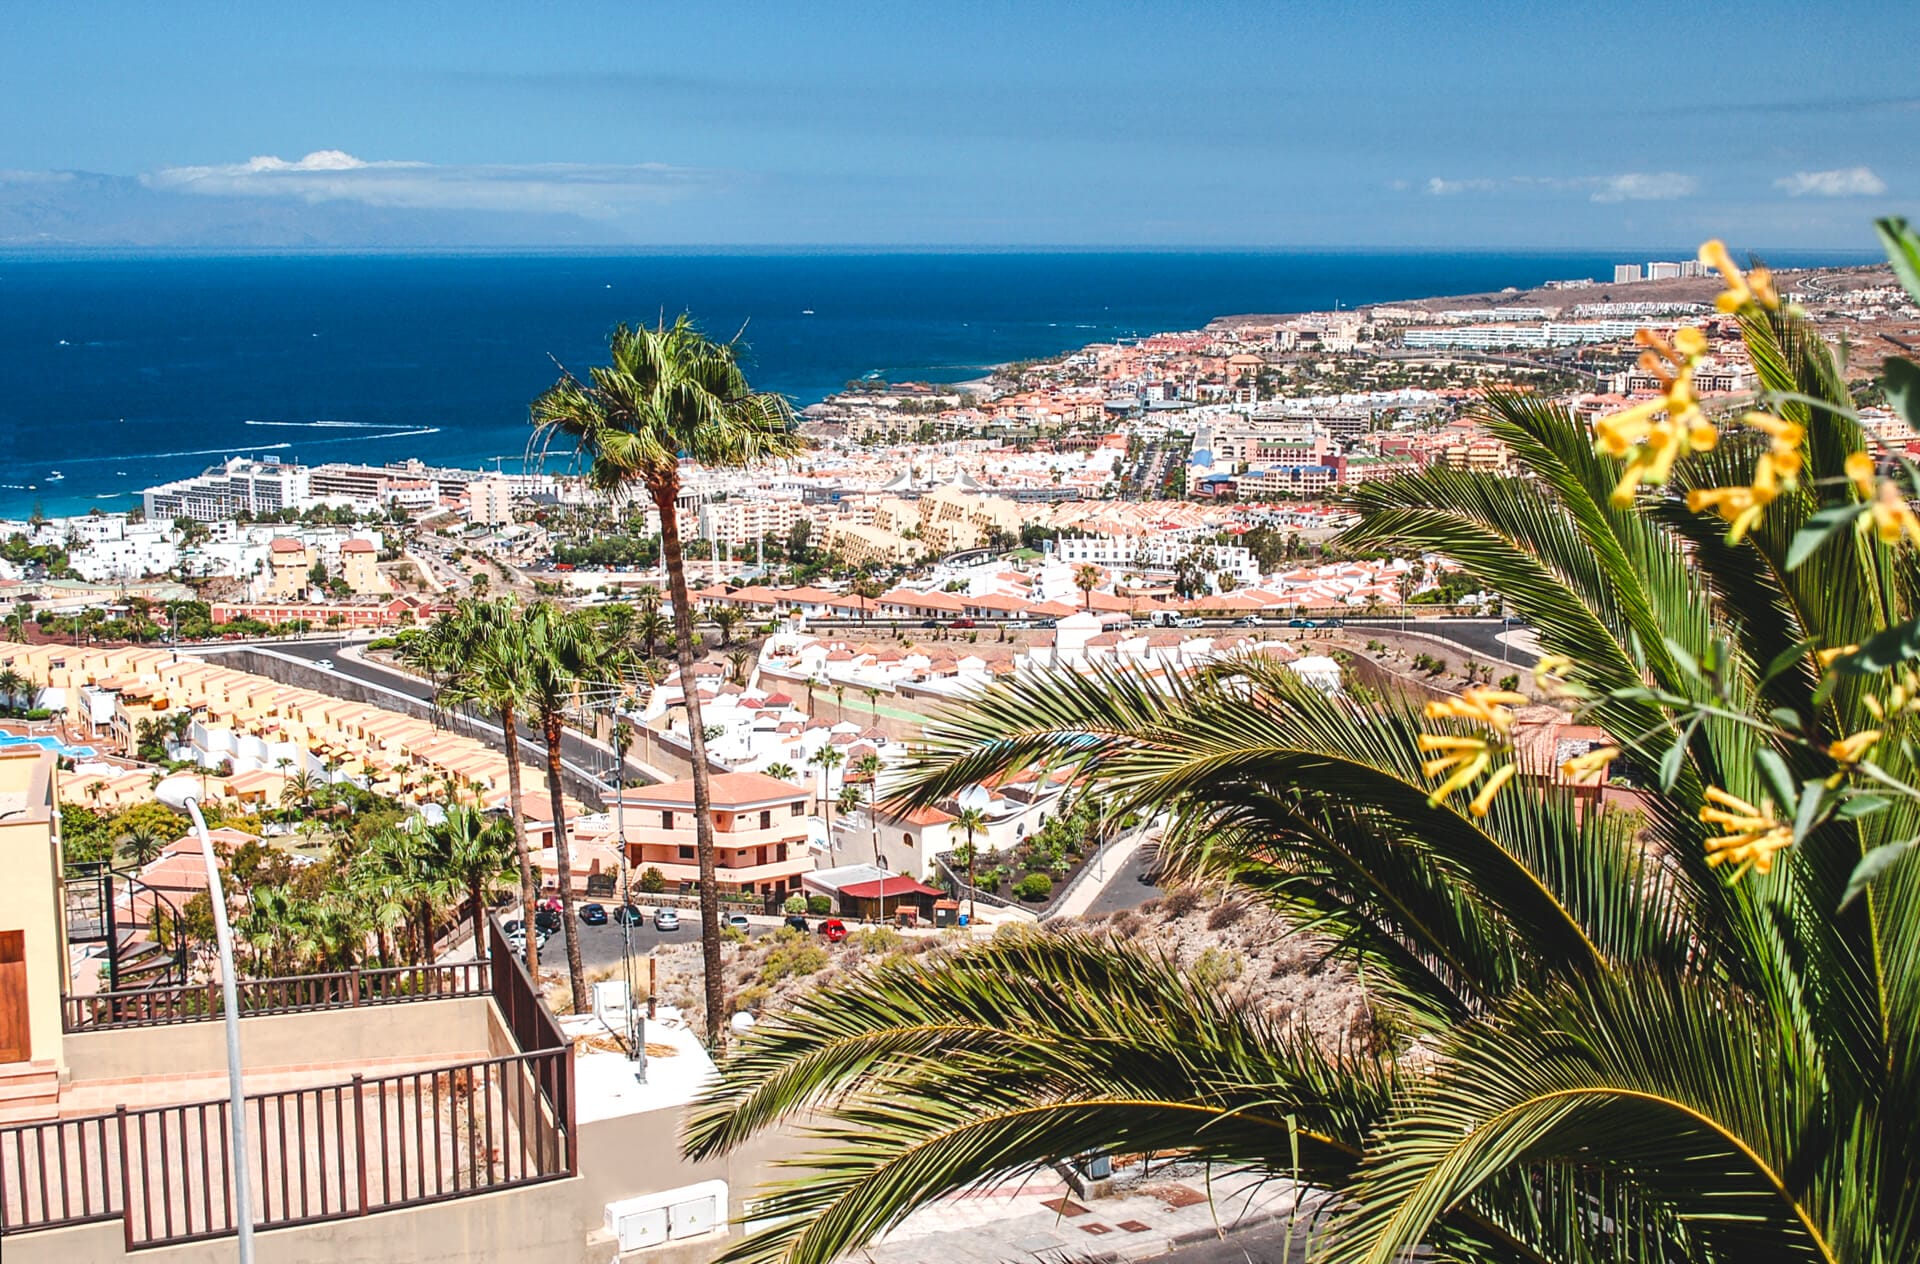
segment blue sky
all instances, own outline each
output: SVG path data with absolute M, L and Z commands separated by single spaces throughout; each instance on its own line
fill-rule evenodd
M 588 4 L 86 4 L 9 4 L 0 34 L 0 183 L 60 170 L 107 172 L 217 205 L 362 206 L 438 214 L 449 225 L 524 214 L 534 235 L 565 223 L 589 240 L 656 244 L 1593 246 L 1682 246 L 1716 233 L 1744 246 L 1870 248 L 1872 215 L 1920 209 L 1919 5 L 1846 3 L 1637 6 L 1537 3 L 1028 3 Z

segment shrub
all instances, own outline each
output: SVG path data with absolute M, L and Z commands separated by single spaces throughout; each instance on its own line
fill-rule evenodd
M 740 944 L 744 944 L 748 941 L 748 937 L 744 931 L 731 926 L 723 926 L 720 932 L 721 939 L 725 942 Z
M 1518 690 L 1520 682 L 1519 674 L 1509 674 L 1502 677 L 1499 683 L 1499 689 L 1511 692 Z
M 734 1012 L 755 1011 L 765 1004 L 771 995 L 770 989 L 762 985 L 754 985 L 741 990 L 734 995 L 731 1001 L 731 1006 Z
M 759 978 L 763 984 L 771 985 L 790 976 L 802 977 L 816 973 L 827 965 L 829 959 L 826 950 L 817 944 L 799 938 L 796 933 L 795 939 L 778 945 L 768 953 L 760 969 Z
M 825 915 L 831 912 L 831 899 L 827 895 L 811 894 L 805 897 L 805 911 L 810 915 Z
M 646 893 L 653 894 L 664 892 L 667 886 L 667 881 L 662 871 L 657 866 L 648 866 L 641 874 L 639 880 L 640 890 Z
M 1202 902 L 1199 892 L 1189 887 L 1180 887 L 1166 894 L 1161 901 L 1160 909 L 1168 918 L 1178 918 L 1194 910 Z
M 1206 927 L 1211 930 L 1217 930 L 1229 927 L 1240 921 L 1246 915 L 1247 909 L 1245 903 L 1238 901 L 1229 901 L 1218 906 L 1211 911 L 1206 920 Z
M 1018 898 L 1028 901 L 1037 901 L 1046 899 L 1051 895 L 1054 883 L 1052 877 L 1047 874 L 1037 872 L 1028 874 L 1015 885 L 1014 892 Z
M 1239 978 L 1244 969 L 1244 960 L 1239 953 L 1210 946 L 1200 954 L 1189 969 L 1188 974 L 1195 984 L 1204 989 L 1214 989 Z
M 796 893 L 787 898 L 783 905 L 784 912 L 788 914 L 804 914 L 808 908 L 808 899 L 804 894 Z
M 896 951 L 904 945 L 906 938 L 888 927 L 875 926 L 861 928 L 852 932 L 847 942 L 863 953 L 884 954 Z

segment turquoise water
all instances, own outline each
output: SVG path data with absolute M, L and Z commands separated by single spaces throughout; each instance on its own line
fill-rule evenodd
M 0 731 L 0 749 L 29 745 L 33 745 L 62 757 L 71 758 L 87 758 L 97 755 L 96 749 L 90 746 L 69 746 L 57 738 L 49 736 L 39 736 L 29 737 Z

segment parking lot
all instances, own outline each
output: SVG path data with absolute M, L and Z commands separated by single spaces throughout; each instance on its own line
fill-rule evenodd
M 568 930 L 579 935 L 583 966 L 589 968 L 614 964 L 621 959 L 624 937 L 630 936 L 633 953 L 643 956 L 662 944 L 699 944 L 701 920 L 697 913 L 679 910 L 680 926 L 676 931 L 662 932 L 655 930 L 651 917 L 653 907 L 642 904 L 641 908 L 648 914 L 647 920 L 629 928 L 609 922 L 602 926 L 587 926 L 575 920 Z M 563 941 L 556 935 L 549 939 L 542 950 L 543 964 L 556 960 L 563 949 Z M 754 925 L 747 932 L 752 939 L 773 933 L 777 927 Z M 615 906 L 606 905 L 610 914 Z

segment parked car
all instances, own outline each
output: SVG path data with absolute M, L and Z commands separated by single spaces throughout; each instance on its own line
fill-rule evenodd
M 643 925 L 647 919 L 644 910 L 634 904 L 625 904 L 616 908 L 611 915 L 613 922 L 620 925 Z
M 1246 627 L 1264 626 L 1265 620 L 1257 615 L 1247 615 L 1239 618 L 1235 621 L 1235 626 Z
M 1043 629 L 1051 629 L 1057 627 L 1057 619 L 1052 617 L 1046 617 L 1035 621 L 1035 627 Z
M 725 923 L 729 928 L 738 930 L 745 933 L 750 926 L 750 922 L 746 914 L 739 912 L 729 912 L 725 918 Z
M 1344 619 L 1335 617 L 1322 620 L 1319 625 L 1324 628 L 1342 628 L 1346 625 Z
M 976 621 L 971 618 L 962 617 L 949 622 L 948 627 L 954 629 L 971 629 L 976 627 Z
M 1033 621 L 1025 619 L 1016 619 L 1008 622 L 1005 626 L 1010 629 L 1022 630 L 1026 629 L 1030 629 L 1035 626 Z
M 842 920 L 838 918 L 827 918 L 820 923 L 819 932 L 829 943 L 838 943 L 844 941 L 848 935 L 848 931 Z
M 551 933 L 559 929 L 562 924 L 561 913 L 557 910 L 543 907 L 535 915 L 534 924 L 537 930 Z
M 334 670 L 335 666 L 334 662 L 330 659 L 321 659 L 315 661 L 314 666 L 321 670 L 330 671 Z
M 1313 628 L 1318 626 L 1314 620 L 1300 617 L 1289 619 L 1286 626 L 1290 628 Z
M 924 629 L 932 629 L 939 628 L 941 625 L 938 619 L 927 619 L 920 622 L 920 627 Z
M 680 924 L 680 920 L 676 911 L 669 908 L 658 908 L 653 915 L 653 922 L 655 930 L 659 932 L 665 932 L 678 931 Z
M 609 920 L 608 915 L 603 905 L 596 902 L 590 902 L 582 906 L 578 911 L 578 918 L 584 924 L 591 926 L 605 926 Z
M 789 913 L 784 920 L 786 926 L 804 933 L 809 932 L 811 928 L 805 916 L 797 913 Z
M 524 921 L 516 917 L 503 922 L 501 926 L 502 932 L 509 937 L 524 934 Z

